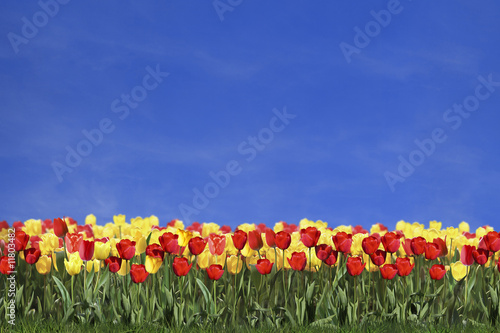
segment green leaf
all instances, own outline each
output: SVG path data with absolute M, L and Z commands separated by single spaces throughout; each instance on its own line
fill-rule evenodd
M 308 286 L 306 293 L 306 300 L 309 304 L 311 302 L 314 291 L 315 283 L 316 281 L 313 282 L 313 283 Z
M 492 306 L 496 308 L 498 305 L 498 296 L 495 289 L 490 285 L 489 284 L 490 298 L 491 298 Z
M 210 292 L 203 282 L 200 279 L 196 278 L 196 281 L 203 295 L 209 311 L 207 312 L 210 314 L 214 314 L 215 310 L 215 304 L 213 304 L 213 301 Z

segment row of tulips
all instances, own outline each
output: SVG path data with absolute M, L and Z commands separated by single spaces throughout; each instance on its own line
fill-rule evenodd
M 304 219 L 297 225 L 279 222 L 271 229 L 264 225 L 242 224 L 233 232 L 230 227 L 207 223 L 184 226 L 181 220 L 174 220 L 161 228 L 156 217 L 136 218 L 127 223 L 123 215 L 114 216 L 114 222 L 100 227 L 93 215 L 89 215 L 83 226 L 70 218 L 16 222 L 11 227 L 6 221 L 0 222 L 0 271 L 6 281 L 0 304 L 7 320 L 12 319 L 13 301 L 16 316 L 50 317 L 62 320 L 131 322 L 156 321 L 174 326 L 189 325 L 204 325 L 210 322 L 280 326 L 286 323 L 299 324 L 351 324 L 366 320 L 386 320 L 452 323 L 465 320 L 475 323 L 485 322 L 496 325 L 499 313 L 500 235 L 487 225 L 471 233 L 467 223 L 443 229 L 440 222 L 431 221 L 428 229 L 418 223 L 397 222 L 395 231 L 389 231 L 383 224 L 374 224 L 369 232 L 360 226 L 341 226 L 330 229 L 325 222 Z M 16 288 L 13 293 L 11 281 L 14 276 Z

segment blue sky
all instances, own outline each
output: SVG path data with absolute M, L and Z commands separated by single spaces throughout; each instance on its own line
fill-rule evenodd
M 99 224 L 111 221 L 113 215 L 158 216 L 162 224 L 175 218 L 232 225 L 261 222 L 271 225 L 280 220 L 295 224 L 303 218 L 326 220 L 330 226 L 383 223 L 393 228 L 398 220 L 426 223 L 435 219 L 450 227 L 467 220 L 473 228 L 486 224 L 499 228 L 498 216 L 500 179 L 499 163 L 500 51 L 500 5 L 496 2 L 442 1 L 434 3 L 415 1 L 326 1 L 282 3 L 259 1 L 228 1 L 88 2 L 44 0 L 40 2 L 4 1 L 0 17 L 1 110 L 0 117 L 0 218 L 9 221 L 70 216 L 82 222 L 88 213 L 96 214 Z M 67 164 L 68 149 L 87 154 Z M 81 131 L 94 132 L 94 146 Z M 213 181 L 210 172 L 221 175 L 220 186 Z M 414 140 L 428 144 L 421 150 Z M 204 199 L 193 190 L 211 196 Z M 468 110 L 457 111 L 465 102 Z

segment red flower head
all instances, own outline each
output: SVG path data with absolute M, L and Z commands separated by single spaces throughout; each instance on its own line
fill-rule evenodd
M 135 248 L 136 242 L 128 239 L 123 239 L 118 243 L 116 245 L 117 250 L 119 254 L 119 255 L 122 259 L 129 260 L 133 258 L 135 254 L 136 250 Z
M 398 275 L 402 277 L 404 276 L 408 276 L 411 272 L 415 265 L 416 264 L 411 264 L 410 260 L 411 259 L 407 257 L 403 258 L 398 257 L 396 260 L 396 266 L 398 270 Z
M 183 276 L 187 275 L 190 270 L 192 266 L 192 262 L 190 265 L 188 262 L 187 258 L 183 257 L 175 257 L 172 265 L 175 275 L 179 276 Z
M 0 221 L 0 231 L 4 229 L 9 229 L 9 223 L 8 225 L 7 221 L 3 220 L 5 221 Z
M 291 236 L 288 232 L 284 231 L 281 231 L 276 234 L 275 239 L 276 246 L 282 250 L 285 250 L 290 246 L 291 242 Z
M 348 257 L 347 262 L 346 264 L 348 273 L 352 276 L 356 276 L 361 274 L 363 271 L 366 265 L 366 263 L 362 264 L 362 262 L 361 257 L 357 256 L 359 257 Z
M 475 246 L 465 245 L 462 247 L 460 259 L 463 265 L 464 264 L 465 266 L 469 266 L 472 265 L 474 262 L 474 260 L 472 252 L 476 249 Z
M 109 267 L 110 272 L 115 273 L 119 271 L 121 267 L 122 259 L 118 257 L 112 256 L 105 259 L 105 265 Z
M 398 272 L 397 266 L 394 264 L 387 264 L 383 266 L 379 268 L 381 269 L 380 270 L 381 274 L 384 279 L 392 280 Z
M 472 252 L 473 257 L 476 262 L 480 265 L 484 265 L 488 260 L 489 256 L 489 252 L 488 250 L 480 249 L 474 249 Z
M 360 225 L 356 225 L 358 226 L 352 227 L 351 226 L 352 232 L 354 235 L 359 233 L 368 234 L 369 232 Z
M 9 257 L 7 256 L 2 256 L 0 259 L 0 273 L 6 275 L 10 275 L 11 272 L 15 270 L 15 262 L 13 259 L 10 264 L 9 259 Z
M 190 239 L 188 243 L 189 251 L 190 251 L 192 255 L 198 255 L 202 253 L 206 247 L 207 241 L 201 237 L 194 237 Z
M 288 261 L 292 269 L 298 271 L 303 271 L 305 268 L 307 262 L 306 255 L 304 252 L 293 252 L 291 258 L 287 258 Z
M 79 249 L 78 249 L 80 257 L 83 261 L 87 261 L 92 260 L 92 258 L 94 254 L 94 248 L 95 244 L 94 241 L 90 241 L 81 239 L 80 244 Z
M 434 280 L 441 280 L 444 276 L 446 272 L 445 266 L 440 264 L 434 264 L 429 270 L 430 277 Z
M 446 243 L 446 235 L 444 240 L 441 238 L 436 238 L 432 241 L 437 245 L 438 245 L 440 252 L 439 257 L 442 257 L 447 255 L 448 253 L 448 249 Z
M 149 274 L 145 269 L 145 265 L 141 264 L 141 265 L 136 264 L 132 264 L 130 271 L 130 275 L 133 282 L 136 283 L 140 283 L 144 282 Z
M 201 234 L 202 232 L 203 225 L 197 222 L 193 222 L 193 223 L 185 229 L 188 231 L 196 231 Z M 174 226 L 176 220 L 173 220 L 168 224 L 173 223 L 172 226 Z
M 350 253 L 351 249 L 352 241 L 352 234 L 348 234 L 344 232 L 340 232 L 333 236 L 331 236 L 337 251 L 344 253 Z
M 414 256 L 414 254 L 411 248 L 412 239 L 406 238 L 404 239 L 402 246 L 403 244 L 403 248 L 407 256 Z
M 222 235 L 218 235 L 213 233 L 209 235 L 208 240 L 209 249 L 211 254 L 214 255 L 220 255 L 224 252 L 226 241 L 226 236 Z
M 400 245 L 400 240 L 397 234 L 393 232 L 389 232 L 383 235 L 381 239 L 383 245 L 386 251 L 390 253 L 394 253 L 399 249 Z
M 180 248 L 178 244 L 178 235 L 170 232 L 166 232 L 159 237 L 159 241 L 164 251 L 170 254 L 178 254 L 180 250 Z
M 317 228 L 313 227 L 308 227 L 305 229 L 301 229 L 300 232 L 301 240 L 304 245 L 309 248 L 314 247 L 316 246 L 321 234 L 321 233 Z
M 235 231 L 234 235 L 231 236 L 232 238 L 233 243 L 236 249 L 237 249 L 240 251 L 245 247 L 247 240 L 247 234 L 245 231 L 241 230 L 236 230 L 238 231 Z
M 426 242 L 425 238 L 421 237 L 416 237 L 411 240 L 411 245 L 410 243 L 411 249 L 414 255 L 420 255 L 424 253 L 425 252 L 425 248 Z
M 373 236 L 369 236 L 365 238 L 364 238 L 362 242 L 362 247 L 364 252 L 369 255 L 373 254 L 379 247 L 380 243 L 381 243 L 380 239 Z
M 500 250 L 500 234 L 494 231 L 490 231 L 492 232 L 488 232 L 484 237 L 483 235 L 483 239 L 488 250 L 492 252 L 496 252 Z
M 332 248 L 330 245 L 324 244 L 320 244 L 315 247 L 316 254 L 317 258 L 323 261 L 329 258 Z
M 338 251 L 332 250 L 328 258 L 322 261 L 326 264 L 330 266 L 335 265 L 336 261 L 337 263 Z
M 88 238 L 92 238 L 94 237 L 93 228 L 92 230 L 92 225 L 88 224 L 81 226 L 77 226 L 76 231 L 80 233 L 85 233 L 86 237 Z
M 25 249 L 30 238 L 24 231 L 16 231 L 14 241 L 15 251 L 19 252 Z
M 162 247 L 158 244 L 154 243 L 149 245 L 146 247 L 146 255 L 154 258 L 158 258 L 162 260 L 163 260 L 164 256 L 164 251 Z
M 67 233 L 65 237 L 66 248 L 69 253 L 73 253 L 79 251 L 80 243 L 83 239 L 83 235 L 79 233 Z
M 224 271 L 221 265 L 211 264 L 206 270 L 207 273 L 209 278 L 212 280 L 219 280 L 222 276 L 224 272 Z
M 63 219 L 59 218 L 55 218 L 54 220 L 53 227 L 55 235 L 59 237 L 65 237 L 65 236 L 68 232 L 68 228 L 66 223 Z
M 219 232 L 221 232 L 223 234 L 231 233 L 232 230 L 230 226 L 224 225 L 223 226 L 219 228 Z
M 266 242 L 269 247 L 273 247 L 274 248 L 276 246 L 275 241 L 275 233 L 272 229 L 268 228 L 266 228 L 265 231 L 265 236 Z
M 273 265 L 268 259 L 259 259 L 257 262 L 256 266 L 255 266 L 257 270 L 258 270 L 260 274 L 265 275 L 269 274 L 271 272 Z
M 428 260 L 434 260 L 439 256 L 441 252 L 439 247 L 437 244 L 433 243 L 426 243 L 425 248 L 425 258 Z
M 258 230 L 253 230 L 248 232 L 248 242 L 251 249 L 255 250 L 259 250 L 263 245 L 262 237 L 261 236 L 261 232 Z
M 370 256 L 371 260 L 376 266 L 380 266 L 384 264 L 386 260 L 387 254 L 388 253 L 382 250 L 377 250 L 372 254 Z
M 40 250 L 33 248 L 29 248 L 31 249 L 25 249 L 24 252 L 24 256 L 27 263 L 33 265 L 31 264 L 35 264 L 38 260 L 41 254 Z

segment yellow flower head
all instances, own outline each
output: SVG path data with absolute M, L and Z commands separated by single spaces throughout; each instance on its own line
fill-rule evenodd
M 240 270 L 241 272 L 243 266 L 243 262 L 242 258 L 237 259 L 239 258 L 238 257 L 234 255 L 233 255 L 227 258 L 227 270 L 230 274 L 234 275 L 240 273 Z
M 468 223 L 464 221 L 459 224 L 459 229 L 460 233 L 466 232 L 470 232 L 470 227 Z
M 23 229 L 23 231 L 31 237 L 31 236 L 40 235 L 42 232 L 42 226 L 41 222 L 42 222 L 39 218 L 38 220 L 32 219 L 28 219 L 30 220 L 25 221 Z
M 86 216 L 85 220 L 85 224 L 89 224 L 93 226 L 97 225 L 96 224 L 96 219 L 95 215 L 91 214 L 90 214 Z
M 115 224 L 115 225 L 120 226 L 125 224 L 126 222 L 126 216 L 121 214 L 117 215 L 115 215 L 113 216 L 113 220 Z
M 178 242 L 179 246 L 184 247 L 188 245 L 190 239 L 194 237 L 193 233 L 191 231 L 187 231 L 182 229 L 179 229 L 178 232 L 179 237 L 178 238 Z
M 42 240 L 39 242 L 39 246 L 41 253 L 41 255 L 49 255 L 57 249 L 59 248 L 59 238 L 55 235 L 51 233 L 47 233 L 40 236 Z
M 89 274 L 94 268 L 94 272 L 98 272 L 100 267 L 101 262 L 98 260 L 91 260 L 86 262 L 86 269 Z
M 97 241 L 94 244 L 94 255 L 96 259 L 100 260 L 104 260 L 108 258 L 111 250 L 111 245 L 110 241 L 109 241 L 105 243 Z
M 164 261 L 160 258 L 157 258 L 149 256 L 146 256 L 145 266 L 146 270 L 148 273 L 153 274 L 157 273 L 161 266 L 163 262 Z
M 52 265 L 52 258 L 46 255 L 42 255 L 36 263 L 35 265 L 37 270 L 39 274 L 45 275 L 49 273 L 50 273 Z
M 204 223 L 202 229 L 202 237 L 207 237 L 212 233 L 218 233 L 220 228 L 220 226 L 214 223 Z
M 70 260 L 65 259 L 65 261 L 64 261 L 67 272 L 72 276 L 76 275 L 80 273 L 82 268 L 83 262 L 79 256 L 78 251 L 74 253 L 70 254 Z
M 463 279 L 466 275 L 467 267 L 464 265 L 459 261 L 456 262 L 451 264 L 450 266 L 453 278 L 457 281 L 459 281 Z
M 437 222 L 435 219 L 434 221 L 430 221 L 429 224 L 429 229 L 435 229 L 439 231 L 440 229 L 441 231 L 442 223 L 443 222 Z

